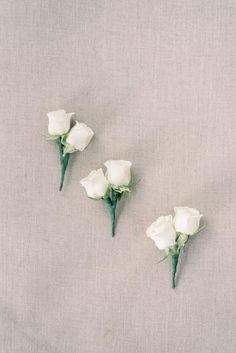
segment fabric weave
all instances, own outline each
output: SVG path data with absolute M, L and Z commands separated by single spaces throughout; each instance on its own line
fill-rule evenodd
M 0 79 L 1 152 L 0 215 L 1 230 L 0 243 L 0 353 L 234 353 L 236 344 L 236 266 L 235 216 L 236 212 L 235 191 L 235 130 L 236 92 L 235 68 L 236 0 L 148 0 L 54 0 L 50 1 L 30 0 L 1 0 L 0 13 Z M 146 236 L 146 228 L 159 216 L 171 213 L 174 206 L 186 206 L 198 208 L 205 216 L 206 229 L 189 243 L 179 260 L 175 291 L 171 289 L 171 266 L 168 260 L 156 265 L 163 255 Z M 88 199 L 78 181 L 110 159 L 132 160 L 132 180 L 136 181 L 129 196 L 121 200 L 117 209 L 117 230 L 115 238 L 110 237 L 110 221 L 105 204 Z M 93 128 L 96 135 L 84 152 L 71 155 L 62 192 L 57 192 L 60 175 L 57 144 L 46 141 L 48 119 L 46 113 L 60 108 L 77 113 L 75 118 Z

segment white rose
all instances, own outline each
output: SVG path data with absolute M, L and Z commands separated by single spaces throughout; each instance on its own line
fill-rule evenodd
M 87 147 L 91 140 L 94 135 L 94 133 L 91 128 L 89 128 L 86 124 L 77 122 L 76 120 L 76 124 L 72 127 L 67 136 L 66 141 L 69 145 L 73 146 L 76 150 L 82 151 Z
M 200 220 L 202 216 L 198 210 L 193 208 L 183 207 L 175 207 L 174 210 L 175 211 L 174 224 L 176 231 L 182 233 L 189 235 L 193 235 L 199 228 Z
M 53 111 L 48 113 L 47 114 L 49 121 L 48 127 L 48 131 L 50 135 L 60 135 L 60 136 L 65 134 L 69 131 L 71 122 L 71 117 L 75 114 L 73 113 L 66 113 L 66 111 L 62 109 L 62 110 Z
M 112 185 L 119 186 L 128 186 L 130 182 L 131 176 L 130 168 L 131 168 L 132 163 L 128 161 L 120 160 L 110 160 L 104 163 L 107 169 L 106 176 L 108 180 Z
M 171 215 L 167 216 L 162 216 L 160 217 L 153 223 L 149 227 L 146 232 L 147 236 L 151 238 L 155 243 L 157 247 L 161 250 L 165 250 L 171 246 L 175 245 L 176 241 L 176 233 L 173 224 L 173 219 Z
M 85 189 L 89 198 L 99 199 L 105 196 L 108 190 L 109 184 L 107 180 L 104 175 L 103 171 L 100 167 L 100 169 L 91 171 L 89 175 L 85 178 L 80 181 L 81 184 Z

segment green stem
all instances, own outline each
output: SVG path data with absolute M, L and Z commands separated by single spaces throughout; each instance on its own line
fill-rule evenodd
M 60 157 L 61 169 L 61 175 L 60 182 L 59 191 L 61 191 L 63 187 L 65 174 L 69 160 L 70 155 L 69 154 L 65 154 L 64 156 L 63 146 L 61 142 L 61 137 L 59 137 L 56 141 L 57 145 L 58 143 Z
M 116 219 L 116 207 L 117 203 L 116 203 L 110 206 L 111 221 L 112 223 L 112 237 L 116 236 L 115 235 Z
M 111 192 L 110 196 L 104 199 L 104 200 L 108 206 L 110 214 L 112 226 L 112 237 L 116 236 L 115 235 L 116 227 L 116 211 L 117 203 L 121 198 L 122 194 L 119 193 L 113 190 L 111 190 Z
M 172 265 L 172 288 L 175 288 L 176 287 L 176 283 L 175 279 L 176 275 L 178 262 L 179 258 L 179 253 L 177 254 L 171 255 Z
M 68 163 L 69 159 L 69 156 L 71 155 L 67 154 L 63 157 L 63 162 L 61 164 L 61 175 L 60 184 L 59 191 L 61 191 L 63 187 L 64 182 L 64 178 Z

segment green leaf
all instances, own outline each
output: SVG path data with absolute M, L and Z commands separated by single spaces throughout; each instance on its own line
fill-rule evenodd
M 193 235 L 194 237 L 196 235 L 206 228 L 206 225 L 204 225 L 200 227 Z
M 168 258 L 169 254 L 167 254 L 167 255 L 162 258 L 162 259 L 157 262 L 157 264 L 160 264 L 161 263 Z

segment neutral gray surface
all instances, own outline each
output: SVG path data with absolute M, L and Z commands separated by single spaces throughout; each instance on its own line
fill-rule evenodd
M 1 165 L 0 310 L 0 353 L 234 353 L 236 343 L 236 256 L 236 230 L 233 226 L 236 212 L 234 172 L 235 168 L 235 105 L 236 85 L 235 65 L 236 5 L 235 0 L 179 0 L 138 0 L 67 0 L 46 1 L 26 0 L 0 0 L 0 59 Z M 199 208 L 204 214 L 208 226 L 202 235 L 192 241 L 182 258 L 176 291 L 170 289 L 170 261 L 156 265 L 162 255 L 145 234 L 146 227 L 160 215 L 169 213 L 176 204 Z M 88 200 L 78 181 L 111 157 L 132 160 L 135 179 L 140 181 L 125 202 L 120 204 L 117 237 L 111 240 L 109 217 L 103 203 Z M 84 153 L 73 155 L 62 194 L 57 192 L 60 171 L 56 146 L 46 141 L 43 135 L 47 130 L 46 112 L 60 108 L 75 111 L 79 120 L 84 121 L 95 130 L 96 137 Z

